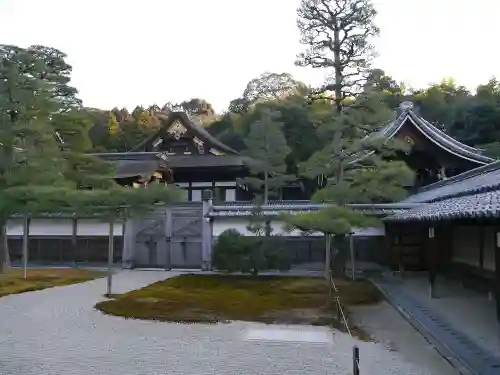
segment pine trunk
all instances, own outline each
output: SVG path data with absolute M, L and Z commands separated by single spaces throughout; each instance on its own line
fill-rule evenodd
M 342 130 L 343 124 L 342 122 L 344 94 L 344 79 L 342 65 L 341 52 L 342 54 L 340 31 L 339 27 L 336 24 L 334 34 L 334 59 L 335 81 L 335 106 L 340 120 L 340 129 L 336 130 L 334 137 L 334 153 L 341 153 L 343 133 Z M 336 180 L 339 185 L 343 180 L 343 155 L 340 155 L 338 163 L 338 169 L 336 172 Z

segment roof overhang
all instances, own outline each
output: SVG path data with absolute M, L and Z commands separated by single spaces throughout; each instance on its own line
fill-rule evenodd
M 260 206 L 260 215 L 267 217 L 275 217 L 284 214 L 298 214 L 316 212 L 331 205 L 326 203 L 320 204 L 315 204 L 308 201 L 271 201 L 269 204 Z M 254 215 L 256 206 L 251 202 L 228 202 L 216 205 L 213 205 L 210 210 L 206 215 L 208 217 L 224 217 L 228 218 L 241 217 L 248 217 Z M 361 212 L 378 217 L 383 217 L 400 213 L 410 208 L 416 207 L 418 204 L 387 203 L 385 204 L 352 204 L 346 205 L 356 211 Z
M 500 218 L 500 190 L 496 190 L 483 193 L 463 196 L 447 199 L 432 203 L 423 203 L 418 206 L 408 210 L 390 215 L 382 220 L 389 222 L 432 221 L 467 219 L 483 219 Z
M 198 155 L 169 155 L 165 153 L 149 152 L 127 152 L 125 153 L 95 153 L 90 155 L 102 158 L 102 159 L 116 164 L 116 173 L 115 178 L 142 177 L 150 176 L 157 170 L 166 168 L 170 168 L 175 170 L 203 168 L 244 168 L 244 162 L 243 157 L 236 155 L 212 155 L 208 154 Z

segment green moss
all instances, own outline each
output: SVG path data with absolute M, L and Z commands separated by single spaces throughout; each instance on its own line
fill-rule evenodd
M 179 322 L 195 322 L 212 323 L 232 320 L 253 321 L 268 323 L 331 325 L 337 326 L 332 302 L 328 303 L 328 288 L 324 279 L 274 276 L 262 276 L 258 277 L 225 275 L 184 275 L 152 284 L 144 288 L 121 295 L 115 295 L 113 299 L 97 303 L 96 308 L 108 314 L 131 318 Z M 378 291 L 371 283 L 340 280 L 337 283 L 341 300 L 347 307 L 350 305 L 376 302 L 381 298 Z
M 19 269 L 13 269 L 4 274 L 0 274 L 0 297 L 12 294 L 16 294 L 33 291 L 41 290 L 56 286 L 60 286 L 73 284 L 88 281 L 103 276 L 102 272 L 78 269 L 28 269 L 26 279 L 23 278 L 23 271 Z

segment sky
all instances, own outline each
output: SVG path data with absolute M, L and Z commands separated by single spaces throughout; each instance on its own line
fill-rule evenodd
M 77 88 L 86 106 L 101 108 L 147 106 L 155 103 L 161 106 L 168 101 L 176 103 L 195 97 L 206 99 L 219 111 L 224 110 L 232 99 L 241 96 L 247 82 L 265 72 L 288 72 L 307 84 L 318 86 L 324 81 L 326 72 L 294 66 L 295 57 L 303 48 L 296 25 L 296 10 L 299 0 L 23 0 L 0 0 L 0 44 L 13 44 L 25 47 L 34 44 L 46 45 L 60 49 L 68 55 L 67 61 L 73 66 L 72 85 Z M 374 0 L 378 14 L 376 21 L 382 32 L 374 44 L 379 55 L 373 67 L 381 68 L 398 81 L 404 81 L 409 87 L 424 87 L 450 76 L 471 89 L 495 76 L 500 77 L 500 52 L 495 25 L 500 9 L 500 0 Z

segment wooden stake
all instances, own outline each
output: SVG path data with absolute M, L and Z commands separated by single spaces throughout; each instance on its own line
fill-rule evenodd
M 354 243 L 353 238 L 353 233 L 350 233 L 349 244 L 350 242 L 350 252 L 351 262 L 352 280 L 355 281 L 356 279 L 355 271 L 356 267 L 355 262 Z

